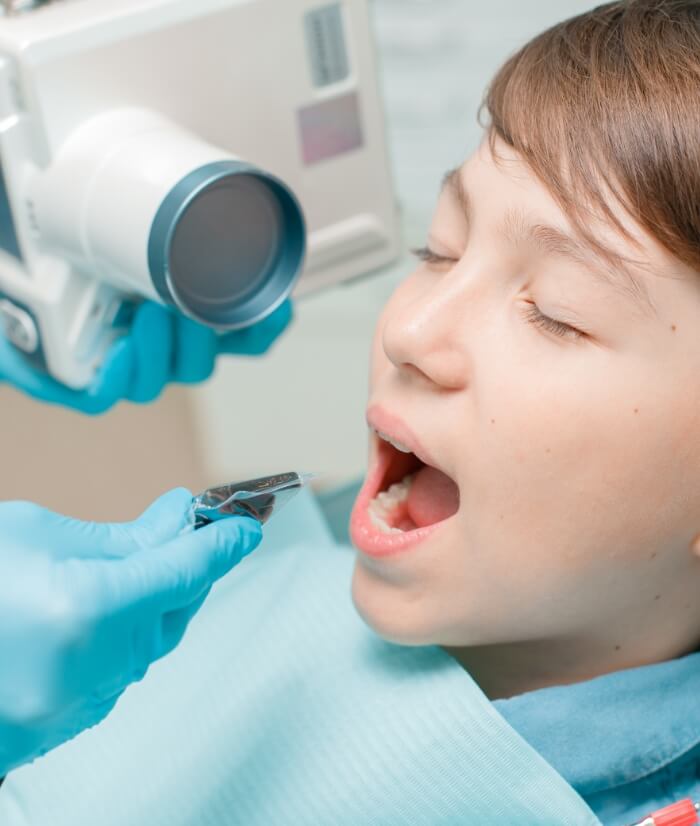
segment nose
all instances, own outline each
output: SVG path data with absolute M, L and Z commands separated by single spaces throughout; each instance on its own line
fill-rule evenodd
M 458 295 L 458 286 L 446 275 L 435 285 L 410 297 L 397 296 L 395 303 L 389 305 L 382 333 L 382 344 L 385 354 L 397 369 L 407 375 L 420 376 L 441 389 L 454 390 L 464 389 L 468 382 L 469 370 L 468 357 L 461 332 L 465 322 L 463 310 L 464 297 Z

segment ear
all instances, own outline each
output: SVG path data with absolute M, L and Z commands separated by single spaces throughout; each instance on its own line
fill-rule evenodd
M 700 558 L 700 534 L 697 534 L 690 544 L 690 550 L 696 557 Z

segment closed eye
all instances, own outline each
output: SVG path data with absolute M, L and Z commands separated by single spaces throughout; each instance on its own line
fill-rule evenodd
M 525 317 L 528 322 L 545 331 L 565 339 L 578 340 L 586 337 L 586 334 L 580 330 L 568 324 L 545 315 L 539 309 L 535 303 L 527 302 L 527 308 L 524 312 Z
M 436 252 L 427 246 L 411 249 L 412 254 L 421 261 L 429 264 L 438 265 L 452 264 L 457 263 L 458 259 L 452 257 L 441 255 Z

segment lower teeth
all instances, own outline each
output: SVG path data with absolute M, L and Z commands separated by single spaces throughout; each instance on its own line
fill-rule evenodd
M 381 532 L 389 534 L 396 534 L 406 532 L 398 527 L 393 527 L 390 523 L 392 515 L 407 500 L 414 476 L 410 474 L 399 483 L 394 484 L 385 492 L 379 493 L 369 504 L 368 511 L 371 522 Z M 405 525 L 407 520 L 403 520 Z

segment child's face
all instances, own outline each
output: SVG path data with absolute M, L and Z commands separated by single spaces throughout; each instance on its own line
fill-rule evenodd
M 606 246 L 649 266 L 627 265 L 638 286 L 584 248 L 579 250 L 543 226 L 571 234 L 571 225 L 551 195 L 511 150 L 499 143 L 497 164 L 485 143 L 444 186 L 430 229 L 428 246 L 445 261 L 421 263 L 394 293 L 377 325 L 371 374 L 370 421 L 399 440 L 411 439 L 395 421 L 400 420 L 459 489 L 446 483 L 440 495 L 458 509 L 417 543 L 377 556 L 370 552 L 376 528 L 368 527 L 364 512 L 377 487 L 371 479 L 380 452 L 378 436 L 371 434 L 369 479 L 353 515 L 353 538 L 359 549 L 352 592 L 360 613 L 381 635 L 400 642 L 468 646 L 543 640 L 576 641 L 586 650 L 607 651 L 612 663 L 670 655 L 695 642 L 700 624 L 700 563 L 690 548 L 700 529 L 700 275 L 690 273 L 615 208 L 641 247 L 592 219 L 590 229 Z M 527 225 L 540 225 L 527 240 Z

